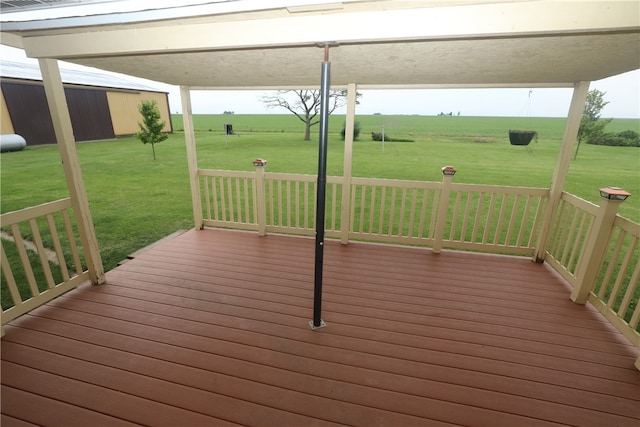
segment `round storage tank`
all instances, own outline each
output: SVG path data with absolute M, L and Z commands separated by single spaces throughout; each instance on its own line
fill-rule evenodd
M 26 141 L 21 135 L 15 134 L 2 134 L 0 137 L 0 152 L 4 152 L 17 151 L 23 150 L 26 146 Z

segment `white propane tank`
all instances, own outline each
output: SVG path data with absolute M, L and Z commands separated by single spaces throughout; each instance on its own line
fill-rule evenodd
M 17 151 L 23 150 L 26 146 L 26 141 L 21 135 L 15 134 L 2 134 L 0 137 L 0 152 L 4 152 Z

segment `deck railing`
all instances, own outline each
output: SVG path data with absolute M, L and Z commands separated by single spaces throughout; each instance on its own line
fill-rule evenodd
M 554 221 L 553 238 L 548 247 L 546 260 L 573 286 L 572 299 L 576 302 L 583 303 L 588 300 L 598 310 L 637 347 L 640 348 L 640 244 L 640 225 L 616 214 L 618 202 L 602 198 L 600 206 L 585 201 L 568 193 L 563 193 Z M 640 370 L 640 357 L 636 364 Z
M 548 198 L 549 189 L 462 184 L 451 184 L 451 202 L 445 206 L 448 212 L 447 224 L 443 240 L 445 246 L 451 248 L 479 250 L 520 255 L 531 255 L 534 249 L 544 208 Z
M 568 193 L 563 192 L 552 229 L 551 238 L 548 245 L 546 261 L 552 265 L 570 284 L 574 285 L 579 281 L 577 268 L 587 237 L 592 231 L 594 219 L 598 212 L 598 206 Z
M 258 223 L 257 206 L 256 173 L 252 172 L 198 170 L 201 178 L 201 190 L 204 200 L 204 226 L 236 228 L 250 230 L 257 230 Z
M 347 198 L 343 198 L 344 182 L 343 177 L 327 177 L 325 236 L 337 238 L 343 236 L 345 224 L 348 239 L 429 246 L 438 251 L 443 247 L 479 250 L 532 256 L 543 210 L 548 196 L 548 189 L 462 184 L 451 183 L 451 176 L 444 176 L 443 182 L 431 182 L 350 177 Z M 314 175 L 267 173 L 259 169 L 255 172 L 239 172 L 204 170 L 199 172 L 203 197 L 204 225 L 302 235 L 315 234 L 316 179 Z M 262 202 L 264 208 L 262 214 L 258 208 Z M 342 211 L 348 212 L 349 216 L 343 216 Z
M 2 272 L 2 291 L 3 295 L 2 314 L 2 325 L 77 286 L 83 282 L 89 280 L 89 273 L 83 266 L 84 256 L 75 225 L 71 200 L 68 198 L 0 215 L 2 234 L 0 251 Z

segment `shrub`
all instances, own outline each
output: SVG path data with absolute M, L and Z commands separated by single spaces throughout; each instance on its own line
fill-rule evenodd
M 640 134 L 632 130 L 627 130 L 622 132 L 616 133 L 606 133 L 599 136 L 588 141 L 589 144 L 597 145 L 612 146 L 640 147 Z
M 353 139 L 355 140 L 359 137 L 360 131 L 360 126 L 359 122 L 355 121 L 354 124 Z M 341 132 L 341 136 L 343 140 L 345 139 L 346 129 L 346 123 L 345 123 Z
M 387 142 L 414 142 L 414 140 L 413 139 L 401 138 L 393 138 L 388 135 L 384 135 L 384 140 Z M 382 141 L 383 138 L 381 133 L 372 132 L 371 134 L 374 141 Z

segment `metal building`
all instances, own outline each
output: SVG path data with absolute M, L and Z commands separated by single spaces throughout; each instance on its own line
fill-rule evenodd
M 139 130 L 138 123 L 141 119 L 137 105 L 143 100 L 156 100 L 167 132 L 172 132 L 168 97 L 168 93 L 147 86 L 101 73 L 62 69 L 61 73 L 75 137 L 76 141 L 100 140 L 135 134 Z M 1 105 L 0 134 L 18 134 L 25 138 L 28 145 L 55 144 L 56 139 L 39 68 L 37 65 L 3 61 L 0 67 Z

